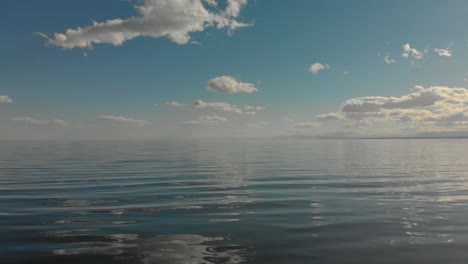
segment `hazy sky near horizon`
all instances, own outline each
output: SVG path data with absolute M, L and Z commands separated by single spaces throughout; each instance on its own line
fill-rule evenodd
M 358 0 L 353 1 L 325 0 L 304 1 L 296 0 L 98 0 L 7 0 L 0 3 L 0 35 L 0 139 L 133 139 L 265 137 L 291 135 L 310 135 L 349 132 L 370 135 L 396 135 L 435 131 L 468 131 L 468 41 L 468 2 L 460 0 L 441 1 L 435 0 L 392 1 Z

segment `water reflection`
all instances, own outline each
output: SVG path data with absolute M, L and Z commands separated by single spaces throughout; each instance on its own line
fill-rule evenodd
M 124 255 L 127 261 L 131 260 L 146 264 L 160 263 L 177 264 L 222 263 L 232 264 L 240 263 L 246 260 L 240 254 L 247 248 L 236 245 L 218 245 L 212 244 L 224 240 L 220 237 L 206 237 L 198 235 L 163 235 L 150 238 L 142 238 L 135 234 L 113 234 L 100 237 L 102 242 L 96 243 L 80 243 L 81 247 L 64 249 L 57 249 L 52 252 L 56 255 L 76 255 L 85 254 L 108 255 L 115 255 L 116 261 Z
M 0 224 L 1 228 L 0 256 L 7 256 L 7 263 L 100 263 L 269 263 L 342 263 L 348 259 L 358 263 L 465 263 L 468 258 L 467 192 L 468 188 L 468 141 L 376 141 L 366 140 L 298 141 L 208 141 L 175 143 L 153 142 L 100 143 L 37 145 L 0 145 Z M 382 260 L 382 251 L 390 257 Z

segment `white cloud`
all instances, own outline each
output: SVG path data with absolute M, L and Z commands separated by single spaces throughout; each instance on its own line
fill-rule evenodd
M 99 115 L 98 117 L 99 119 L 108 120 L 117 123 L 127 124 L 134 125 L 142 127 L 145 126 L 152 125 L 152 123 L 148 121 L 135 119 L 120 116 L 104 115 Z
M 301 122 L 303 123 L 299 123 L 295 125 L 295 128 L 301 129 L 305 129 L 316 128 L 320 127 L 320 124 L 319 123 L 307 122 Z
M 198 45 L 202 45 L 202 43 L 198 41 L 193 40 L 189 42 L 191 43 L 189 44 Z
M 426 88 L 417 85 L 414 92 L 398 97 L 392 97 L 374 96 L 354 98 L 347 100 L 342 106 L 340 112 L 319 115 L 318 118 L 325 119 L 335 116 L 339 119 L 348 120 L 352 121 L 347 126 L 361 127 L 359 126 L 368 126 L 379 123 L 388 123 L 403 124 L 406 129 L 451 129 L 455 128 L 460 129 L 468 129 L 468 89 L 464 88 L 453 88 L 442 86 L 437 86 Z
M 220 111 L 236 113 L 236 114 L 249 115 L 256 115 L 256 111 L 264 110 L 265 108 L 266 107 L 258 106 L 249 106 L 249 105 L 242 107 L 238 107 L 238 106 L 223 102 L 205 102 L 201 100 L 197 100 L 191 105 L 195 108 L 202 109 L 212 109 Z
M 434 49 L 434 50 L 439 56 L 444 57 L 452 57 L 452 52 L 451 50 L 447 48 L 448 49 Z
M 441 92 L 440 87 L 433 87 L 431 88 L 425 89 L 406 95 L 399 97 L 387 97 L 377 96 L 363 97 L 350 99 L 345 102 L 342 107 L 342 112 L 377 112 L 383 109 L 404 109 L 420 107 L 425 107 L 433 105 L 438 101 L 444 100 L 444 94 Z
M 11 98 L 9 96 L 3 95 L 4 96 L 0 96 L 0 104 L 7 103 L 11 103 L 13 102 Z
M 337 120 L 341 120 L 345 118 L 341 113 L 328 113 L 324 114 L 320 114 L 316 116 L 317 119 L 321 121 L 328 121 Z
M 208 125 L 222 123 L 226 122 L 227 120 L 226 118 L 215 115 L 210 116 L 206 115 L 202 116 L 200 116 L 196 119 L 183 122 L 182 124 L 199 125 Z
M 267 108 L 263 106 L 253 106 L 247 105 L 243 107 L 243 110 L 248 111 L 252 110 L 259 111 L 264 110 Z
M 212 6 L 216 6 L 216 1 L 212 0 L 141 0 L 142 4 L 135 7 L 140 16 L 137 16 L 124 19 L 117 18 L 103 22 L 93 22 L 93 25 L 86 27 L 78 27 L 75 29 L 68 29 L 63 33 L 55 33 L 53 37 L 49 37 L 43 33 L 36 33 L 41 36 L 47 38 L 47 46 L 58 46 L 65 49 L 80 48 L 85 48 L 92 49 L 94 44 L 106 43 L 118 46 L 129 40 L 139 37 L 150 37 L 155 38 L 166 37 L 178 44 L 187 44 L 191 39 L 191 33 L 204 31 L 208 27 L 215 27 L 219 29 L 227 28 L 230 32 L 242 27 L 247 27 L 253 25 L 236 21 L 234 18 L 238 17 L 241 9 L 247 4 L 247 0 L 227 0 L 227 6 L 225 10 L 219 10 L 211 11 L 205 7 L 204 2 Z
M 216 0 L 204 0 L 205 2 L 211 6 L 216 7 L 217 7 L 217 3 Z
M 311 65 L 310 64 L 309 71 L 313 74 L 317 74 L 321 71 L 324 70 L 329 69 L 332 67 L 327 64 L 315 63 Z
M 206 90 L 214 92 L 220 92 L 232 94 L 241 93 L 251 93 L 259 91 L 254 84 L 248 83 L 244 83 L 234 77 L 230 76 L 222 76 L 211 79 L 208 83 Z
M 169 101 L 171 102 L 166 102 L 165 105 L 174 107 L 178 107 L 185 106 L 185 104 L 175 101 Z
M 403 45 L 403 52 L 402 56 L 403 58 L 407 58 L 411 57 L 417 60 L 419 60 L 423 58 L 424 56 L 424 54 L 416 49 L 411 47 L 411 45 L 410 44 L 407 44 Z
M 283 117 L 283 120 L 287 122 L 294 122 L 294 119 L 287 117 Z
M 60 126 L 64 126 L 68 124 L 67 122 L 61 119 L 54 119 L 46 120 L 29 117 L 14 117 L 9 119 L 18 122 L 26 123 L 28 124 L 41 125 Z
M 350 75 L 351 73 L 351 71 L 344 71 L 345 76 L 346 75 Z
M 227 2 L 227 6 L 225 12 L 228 16 L 233 17 L 238 17 L 243 6 L 244 6 L 247 4 L 248 0 L 228 0 Z
M 385 57 L 384 58 L 386 64 L 392 64 L 396 62 L 391 56 L 389 53 L 386 53 Z
M 413 89 L 417 91 L 421 91 L 425 89 L 423 86 L 419 85 L 415 85 Z

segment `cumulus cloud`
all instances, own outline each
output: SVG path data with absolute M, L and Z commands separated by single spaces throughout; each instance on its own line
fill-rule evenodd
M 0 97 L 0 104 L 7 103 L 11 103 L 13 102 L 11 98 L 9 96 L 3 95 L 1 96 Z
M 258 106 L 252 106 L 246 105 L 248 106 L 240 107 L 224 102 L 205 102 L 201 100 L 196 100 L 192 105 L 193 108 L 202 109 L 210 109 L 227 112 L 230 112 L 243 115 L 256 115 L 256 111 L 264 110 L 265 108 L 266 107 Z
M 435 89 L 426 89 L 413 93 L 400 97 L 387 97 L 377 96 L 363 97 L 350 99 L 345 102 L 342 107 L 342 112 L 377 112 L 383 109 L 390 109 L 422 107 L 431 106 L 436 102 L 440 100 L 444 99 L 439 90 Z
M 225 12 L 228 16 L 233 17 L 238 17 L 243 6 L 244 6 L 247 4 L 248 0 L 228 0 L 227 2 L 227 6 Z M 212 1 L 214 0 L 210 0 Z
M 392 97 L 374 96 L 354 98 L 348 100 L 344 102 L 340 110 L 336 113 L 322 114 L 316 117 L 323 120 L 336 118 L 342 120 L 350 121 L 347 126 L 361 127 L 362 126 L 370 126 L 379 123 L 390 123 L 403 124 L 408 128 L 418 129 L 430 127 L 432 129 L 449 129 L 453 128 L 462 129 L 468 129 L 468 89 L 464 88 L 452 88 L 444 86 L 437 86 L 426 88 L 417 85 L 414 92 L 398 97 Z
M 166 102 L 165 105 L 174 107 L 178 107 L 185 106 L 185 104 L 175 101 L 169 101 L 171 102 Z
M 384 58 L 385 63 L 388 64 L 392 64 L 396 62 L 391 56 L 389 53 L 386 53 L 385 57 Z
M 107 120 L 111 121 L 115 123 L 127 124 L 139 126 L 140 127 L 152 125 L 152 123 L 148 121 L 135 119 L 125 117 L 121 116 L 103 115 L 99 115 L 98 118 L 103 120 Z
M 18 122 L 30 124 L 39 125 L 59 126 L 63 126 L 67 125 L 67 122 L 61 119 L 49 119 L 51 120 L 45 119 L 39 119 L 31 117 L 14 117 L 9 119 Z
M 439 56 L 444 57 L 452 57 L 452 52 L 451 50 L 447 48 L 448 49 L 434 49 L 434 50 Z
M 414 59 L 419 60 L 423 58 L 424 56 L 424 54 L 416 49 L 411 47 L 411 45 L 410 44 L 407 44 L 403 45 L 403 52 L 402 57 L 405 58 L 410 58 L 410 57 Z
M 191 120 L 183 122 L 182 124 L 197 125 L 210 125 L 214 124 L 223 123 L 227 121 L 227 119 L 226 118 L 215 115 L 202 115 L 204 116 L 200 116 L 194 120 Z
M 309 70 L 312 74 L 317 74 L 321 71 L 324 70 L 329 69 L 332 67 L 327 64 L 317 63 L 313 63 L 315 64 L 310 65 Z
M 210 10 L 204 5 L 213 6 L 217 6 L 217 2 L 213 0 L 142 0 L 140 5 L 135 7 L 139 15 L 137 16 L 124 19 L 118 18 L 102 22 L 94 22 L 91 26 L 68 29 L 63 33 L 55 33 L 52 38 L 43 33 L 38 32 L 37 34 L 47 39 L 46 46 L 57 46 L 65 49 L 80 48 L 92 49 L 94 44 L 106 43 L 118 46 L 129 40 L 140 37 L 150 37 L 155 38 L 166 37 L 178 44 L 187 44 L 191 39 L 191 33 L 204 31 L 207 27 L 214 27 L 218 29 L 227 29 L 231 32 L 239 28 L 251 26 L 252 24 L 239 22 L 235 20 L 239 15 L 242 8 L 247 4 L 247 0 L 227 0 L 227 5 L 225 10 Z
M 319 123 L 307 122 L 301 122 L 303 123 L 299 123 L 295 125 L 295 128 L 300 129 L 305 129 L 316 128 L 320 127 L 320 124 Z
M 219 92 L 232 94 L 241 93 L 251 93 L 259 91 L 254 84 L 248 83 L 244 83 L 234 77 L 230 76 L 222 76 L 211 79 L 208 83 L 206 90 L 214 92 Z

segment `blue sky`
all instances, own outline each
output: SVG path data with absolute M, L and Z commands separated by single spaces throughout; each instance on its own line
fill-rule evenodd
M 374 1 L 368 0 L 342 1 L 196 0 L 175 0 L 171 1 L 157 0 L 130 1 L 116 0 L 42 0 L 8 0 L 0 2 L 0 33 L 3 37 L 0 46 L 0 117 L 0 139 L 95 139 L 224 138 L 327 134 L 343 131 L 364 134 L 408 134 L 422 132 L 468 130 L 468 94 L 467 88 L 468 68 L 468 15 L 468 1 Z M 187 17 L 183 10 L 197 11 Z M 173 101 L 183 104 L 177 106 L 166 104 Z M 66 29 L 74 29 L 76 33 L 66 33 Z M 192 105 L 200 99 L 203 105 Z M 64 40 L 53 33 L 63 34 Z M 151 11 L 143 13 L 138 7 Z M 252 86 L 256 91 L 243 89 Z

